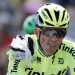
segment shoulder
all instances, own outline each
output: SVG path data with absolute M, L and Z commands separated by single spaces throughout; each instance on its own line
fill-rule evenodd
M 68 40 L 64 39 L 61 44 L 59 48 L 60 49 L 61 49 L 67 52 L 74 51 L 75 53 L 75 43 L 72 42 Z
M 32 54 L 28 46 L 28 35 L 23 36 L 21 35 L 17 35 L 17 37 L 13 39 L 12 43 L 10 44 L 10 48 L 8 52 L 9 55 L 13 55 L 14 58 L 21 59 L 25 57 L 28 58 L 28 57 L 32 57 L 32 55 L 30 54 Z
M 62 45 L 65 45 L 67 47 L 72 48 L 72 46 L 75 50 L 75 43 L 71 41 L 65 39 L 62 41 Z
M 36 35 L 28 35 L 28 37 L 30 37 L 33 41 L 36 40 L 37 40 L 37 39 Z
M 26 34 L 25 36 L 21 35 L 17 35 L 16 38 L 13 38 L 12 43 L 11 42 L 10 46 L 18 48 L 16 47 L 19 47 L 24 45 L 22 44 L 28 45 L 28 43 L 32 42 L 30 40 L 34 41 L 34 40 L 38 39 L 36 37 L 36 35 L 32 35 Z M 20 45 L 21 46 L 19 46 L 19 45 Z
M 64 56 L 65 53 L 67 55 L 68 53 L 68 58 L 72 58 L 75 59 L 75 43 L 72 42 L 68 40 L 64 39 L 61 44 L 59 48 L 62 52 Z
M 26 52 L 29 48 L 29 50 L 33 56 L 34 53 L 34 47 L 33 46 L 35 41 L 33 41 L 37 38 L 36 37 L 35 35 L 27 35 L 23 36 L 21 35 L 17 35 L 17 37 L 13 39 L 12 44 L 11 42 L 10 47 L 13 51 Z M 27 49 L 26 50 L 26 48 L 27 48 Z
M 23 47 L 28 45 L 28 36 L 25 36 L 25 37 L 21 35 L 17 35 L 15 39 L 14 37 L 11 43 L 10 46 L 11 47 L 12 47 L 16 49 L 24 50 L 25 48 Z

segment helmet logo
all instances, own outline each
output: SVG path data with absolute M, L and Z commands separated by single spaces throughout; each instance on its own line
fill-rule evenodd
M 67 14 L 66 21 L 69 17 L 69 15 Z
M 41 11 L 44 17 L 47 19 L 49 17 L 43 12 L 45 11 Z
M 57 5 L 55 8 L 55 11 L 59 11 Z
M 67 20 L 68 18 L 68 14 L 67 17 L 64 19 Z

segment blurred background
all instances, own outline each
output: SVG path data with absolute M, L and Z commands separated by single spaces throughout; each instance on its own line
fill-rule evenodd
M 68 32 L 65 38 L 70 40 L 74 42 L 75 44 L 75 32 L 74 34 L 75 30 L 75 15 L 74 17 L 75 13 L 75 0 L 0 0 L 0 75 L 6 75 L 7 69 L 8 60 L 7 57 L 6 53 L 8 49 L 8 47 L 10 44 L 13 38 L 17 36 L 16 35 L 20 34 L 23 35 L 23 33 L 22 26 L 25 19 L 30 15 L 35 14 L 38 9 L 39 8 L 45 4 L 46 3 L 57 3 L 63 6 L 67 9 L 70 14 L 71 18 L 68 30 Z

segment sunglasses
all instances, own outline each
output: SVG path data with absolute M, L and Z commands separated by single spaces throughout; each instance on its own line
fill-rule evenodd
M 40 30 L 43 36 L 44 35 L 50 37 L 54 37 L 52 36 L 56 35 L 56 37 L 60 38 L 65 37 L 66 33 L 67 33 L 66 29 L 62 30 L 56 30 L 58 29 L 54 30 L 56 29 L 51 29 L 45 28 Z

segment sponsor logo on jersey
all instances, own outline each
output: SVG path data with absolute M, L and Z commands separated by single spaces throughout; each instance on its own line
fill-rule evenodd
M 63 49 L 62 50 L 67 52 L 71 54 L 72 56 L 72 58 L 73 56 L 75 60 L 75 51 L 74 47 L 71 47 L 71 48 L 65 44 L 63 43 L 62 42 L 59 48 L 59 49 Z
M 53 65 L 55 58 L 55 54 L 52 58 L 52 63 Z
M 19 62 L 21 61 L 17 59 L 16 58 L 14 62 L 13 69 L 11 70 L 11 74 L 13 72 L 17 72 Z
M 67 69 L 68 67 L 64 69 L 59 71 L 58 72 L 56 75 L 66 75 L 63 73 L 67 72 Z
M 64 64 L 64 59 L 62 58 L 58 58 L 59 60 L 58 59 L 58 64 Z
M 41 58 L 37 56 L 38 57 L 33 57 L 33 58 L 32 62 L 36 61 L 36 62 L 41 64 Z
M 34 71 L 33 73 L 33 68 L 25 68 L 25 71 L 28 71 L 28 74 L 26 75 L 45 75 L 44 72 L 40 72 L 42 73 L 38 72 L 36 72 Z

